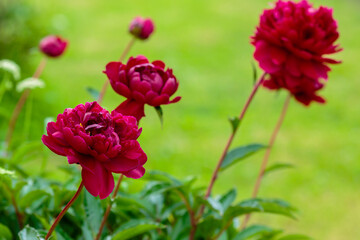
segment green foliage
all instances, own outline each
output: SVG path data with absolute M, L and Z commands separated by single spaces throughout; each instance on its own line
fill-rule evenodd
M 264 175 L 269 173 L 272 172 L 276 171 L 281 170 L 292 168 L 294 168 L 294 165 L 286 163 L 276 163 L 272 165 L 268 167 L 267 167 L 264 173 Z
M 265 146 L 261 144 L 256 144 L 251 144 L 244 146 L 238 147 L 232 150 L 227 153 L 225 158 L 221 166 L 221 171 L 238 162 L 245 159 L 247 157 L 264 148 Z
M 145 233 L 151 230 L 164 228 L 165 226 L 156 222 L 149 221 L 145 220 L 131 220 L 120 227 L 113 237 L 112 239 L 117 240 L 124 240 L 132 238 L 144 233 Z
M 241 120 L 237 117 L 230 117 L 229 120 L 232 128 L 232 132 L 235 133 L 237 129 L 240 124 Z
M 98 90 L 91 87 L 86 87 L 86 90 L 93 99 L 93 100 L 97 101 L 99 99 L 100 93 Z
M 6 226 L 2 224 L 0 224 L 0 240 L 11 240 L 12 238 L 12 234 L 7 226 Z

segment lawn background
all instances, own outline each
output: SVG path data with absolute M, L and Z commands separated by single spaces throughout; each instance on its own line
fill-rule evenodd
M 253 81 L 251 68 L 253 48 L 249 43 L 249 37 L 253 33 L 263 9 L 269 7 L 269 0 L 240 1 L 232 0 L 217 1 L 213 0 L 156 0 L 152 1 L 134 0 L 117 1 L 113 0 L 42 1 L 26 0 L 36 11 L 36 19 L 55 33 L 61 34 L 70 41 L 69 49 L 62 58 L 50 61 L 42 77 L 48 86 L 44 89 L 34 91 L 34 98 L 44 102 L 33 106 L 33 121 L 39 121 L 45 110 L 55 116 L 66 108 L 92 100 L 85 90 L 86 85 L 100 89 L 106 79 L 102 72 L 107 62 L 117 60 L 130 38 L 126 28 L 134 16 L 148 16 L 154 19 L 157 29 L 148 41 L 137 41 L 130 54 L 134 56 L 140 54 L 147 56 L 150 60 L 162 59 L 173 70 L 180 83 L 177 94 L 184 97 L 179 103 L 163 107 L 165 123 L 162 130 L 154 109 L 146 107 L 146 118 L 141 121 L 143 132 L 140 138 L 141 145 L 148 155 L 147 170 L 154 169 L 168 172 L 180 178 L 190 175 L 199 176 L 198 185 L 206 185 L 209 180 L 230 132 L 228 117 L 238 115 L 252 88 Z M 320 240 L 360 239 L 360 205 L 359 201 L 360 173 L 360 142 L 360 110 L 359 106 L 360 70 L 358 63 L 360 52 L 360 2 L 353 0 L 312 0 L 316 7 L 322 4 L 334 8 L 334 15 L 338 22 L 341 35 L 339 42 L 345 50 L 333 57 L 344 61 L 341 65 L 334 66 L 327 85 L 321 93 L 327 100 L 327 105 L 313 104 L 307 108 L 293 100 L 269 161 L 295 164 L 297 169 L 274 173 L 266 177 L 260 192 L 260 197 L 283 198 L 300 208 L 299 222 L 270 215 L 261 217 L 255 216 L 252 220 L 278 228 L 285 227 L 288 232 L 306 233 Z M 285 90 L 278 93 L 261 89 L 252 104 L 232 146 L 254 142 L 267 143 L 280 112 L 286 95 Z M 239 199 L 249 198 L 263 155 L 262 151 L 221 174 L 215 186 L 214 193 L 223 193 L 233 187 L 237 189 Z M 64 178 L 55 167 L 67 165 L 66 159 L 49 153 L 49 177 L 60 179 Z M 109 90 L 102 105 L 111 111 L 124 99 Z M 139 181 L 132 180 L 127 182 L 134 191 L 139 189 Z M 34 54 L 32 64 L 34 69 L 40 60 L 40 54 Z M 37 165 L 33 163 L 32 167 L 36 173 Z M 31 136 L 38 136 L 38 131 Z

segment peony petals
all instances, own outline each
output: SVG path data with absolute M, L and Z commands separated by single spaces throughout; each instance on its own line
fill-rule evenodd
M 43 143 L 52 151 L 57 154 L 62 156 L 66 156 L 66 152 L 67 152 L 65 147 L 61 146 L 49 137 L 50 136 L 43 135 L 42 138 L 41 137 Z
M 145 173 L 145 168 L 141 166 L 139 166 L 139 167 L 128 172 L 123 173 L 126 177 L 130 178 L 137 179 L 141 178 Z
M 119 105 L 115 110 L 115 111 L 124 115 L 128 115 L 133 116 L 139 121 L 141 118 L 145 116 L 144 109 L 144 103 L 140 103 L 134 100 L 128 99 Z
M 150 105 L 155 106 L 159 106 L 163 104 L 167 104 L 169 101 L 169 96 L 167 94 L 163 94 L 159 96 L 154 98 L 151 102 Z

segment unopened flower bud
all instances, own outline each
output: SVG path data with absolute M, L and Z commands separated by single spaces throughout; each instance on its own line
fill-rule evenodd
M 63 39 L 58 36 L 51 35 L 42 39 L 39 46 L 40 50 L 46 55 L 50 57 L 57 57 L 63 54 L 68 44 L 68 42 L 64 39 Z
M 153 21 L 149 18 L 143 19 L 145 18 L 139 17 L 135 17 L 137 18 L 134 18 L 129 27 L 129 32 L 134 36 L 137 38 L 144 40 L 148 38 L 152 33 L 154 30 L 154 25 Z

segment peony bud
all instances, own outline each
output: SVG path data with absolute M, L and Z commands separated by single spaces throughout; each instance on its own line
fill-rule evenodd
M 50 57 L 57 57 L 63 54 L 68 44 L 68 42 L 64 39 L 63 39 L 58 36 L 51 35 L 42 39 L 39 45 L 40 50 L 46 55 Z
M 144 40 L 148 38 L 152 33 L 154 30 L 154 26 L 153 21 L 149 18 L 145 19 L 141 17 L 137 17 L 135 18 L 134 18 L 129 27 L 129 32 L 134 36 L 137 38 Z

